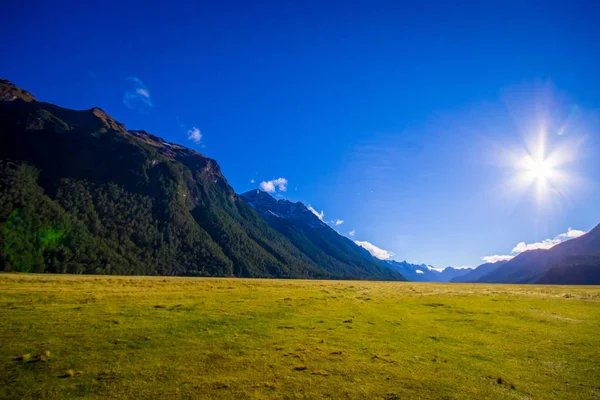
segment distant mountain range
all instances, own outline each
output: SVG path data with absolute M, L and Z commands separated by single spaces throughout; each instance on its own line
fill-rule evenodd
M 372 279 L 405 280 L 398 272 L 381 267 L 350 241 L 314 221 L 309 221 L 304 229 L 301 224 L 275 229 L 229 186 L 216 161 L 202 155 L 195 151 L 140 130 L 128 130 L 99 108 L 77 111 L 38 101 L 31 94 L 0 78 L 0 270 L 31 272 L 130 274 L 344 279 Z
M 508 261 L 500 261 L 493 263 L 486 263 L 481 265 L 469 271 L 465 274 L 460 276 L 454 277 L 450 282 L 477 282 L 479 279 L 505 264 Z
M 463 268 L 459 269 L 451 267 L 447 267 L 442 271 L 435 269 L 431 266 L 424 264 L 411 264 L 405 261 L 400 262 L 392 260 L 381 261 L 385 265 L 401 274 L 410 281 L 423 282 L 449 282 L 458 277 L 463 276 L 474 270 L 471 268 Z

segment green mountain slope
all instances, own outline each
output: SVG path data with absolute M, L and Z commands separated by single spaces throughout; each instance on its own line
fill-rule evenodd
M 338 233 L 318 218 L 302 203 L 293 203 L 285 199 L 277 200 L 265 192 L 258 190 L 252 190 L 239 196 L 245 200 L 274 228 L 290 240 L 301 251 L 314 262 L 335 276 L 350 279 L 404 280 L 400 273 L 394 271 L 390 268 L 381 265 L 380 261 L 371 256 L 369 252 L 357 245 L 352 241 Z
M 223 176 L 216 162 L 190 149 L 171 143 L 142 131 L 130 131 L 99 109 L 76 111 L 37 101 L 31 95 L 5 80 L 0 81 L 0 268 L 4 270 L 43 272 L 193 275 L 262 277 L 327 278 L 335 277 L 308 258 L 285 237 L 273 229 L 250 207 L 236 195 Z

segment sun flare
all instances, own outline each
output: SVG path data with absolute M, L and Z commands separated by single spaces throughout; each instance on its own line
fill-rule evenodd
M 538 207 L 562 199 L 567 199 L 571 190 L 577 179 L 566 166 L 578 158 L 577 149 L 581 143 L 577 141 L 568 144 L 564 141 L 558 146 L 545 129 L 541 129 L 535 139 L 527 141 L 527 146 L 519 151 L 515 151 L 512 155 L 512 166 L 515 172 L 512 188 L 523 195 L 531 189 Z
M 555 93 L 549 84 L 522 86 L 505 94 L 505 107 L 510 118 L 495 119 L 494 114 L 489 114 L 492 127 L 489 132 L 491 137 L 503 131 L 505 135 L 497 142 L 492 140 L 492 147 L 486 149 L 485 156 L 491 163 L 503 169 L 503 173 L 493 185 L 494 191 L 493 195 L 505 208 L 513 210 L 522 207 L 530 207 L 531 211 L 546 213 L 558 212 L 562 209 L 573 206 L 575 198 L 591 184 L 583 175 L 591 154 L 586 145 L 592 131 L 597 129 L 595 116 L 572 104 L 569 99 L 559 93 Z
M 556 174 L 549 160 L 542 157 L 538 158 L 535 158 L 531 156 L 526 156 L 524 164 L 526 172 L 532 180 L 539 181 L 544 181 L 552 178 Z

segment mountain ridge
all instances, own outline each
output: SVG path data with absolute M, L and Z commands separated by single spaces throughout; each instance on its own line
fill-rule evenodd
M 577 284 L 600 284 L 600 224 L 582 236 L 559 243 L 548 249 L 536 249 L 523 252 L 478 279 L 477 282 L 484 283 L 545 283 L 560 284 L 566 282 L 577 282 Z M 579 278 L 574 280 L 569 278 L 569 274 L 576 274 Z
M 461 276 L 455 277 L 450 282 L 474 282 L 506 263 L 508 261 L 498 261 L 494 263 L 485 263 L 478 266 L 467 273 Z
M 294 203 L 288 200 L 282 199 L 277 200 L 267 193 L 258 189 L 254 189 L 239 195 L 253 208 L 275 229 L 292 241 L 292 243 L 318 265 L 322 265 L 328 270 L 344 276 L 350 276 L 365 277 L 369 272 L 383 279 L 405 280 L 402 275 L 380 264 L 370 253 L 347 238 L 339 234 L 315 215 L 301 202 Z
M 426 264 L 411 264 L 406 261 L 384 260 L 381 263 L 388 266 L 401 274 L 411 281 L 422 282 L 448 282 L 455 278 L 468 273 L 473 269 L 467 268 L 456 268 L 449 266 L 440 271 Z
M 339 279 L 344 278 L 381 279 L 381 275 L 367 272 L 359 277 L 335 274 L 316 264 L 255 212 L 229 185 L 216 161 L 184 146 L 168 142 L 143 130 L 130 130 L 98 107 L 85 110 L 73 110 L 37 100 L 28 92 L 3 79 L 0 83 L 0 244 L 0 269 L 27 272 L 134 274 L 147 275 L 181 275 Z M 400 275 L 389 275 L 388 279 L 401 279 Z

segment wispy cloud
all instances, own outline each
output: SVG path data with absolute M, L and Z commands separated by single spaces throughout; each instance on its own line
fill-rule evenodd
M 137 109 L 144 108 L 153 107 L 154 105 L 151 98 L 150 91 L 142 81 L 142 80 L 137 77 L 129 77 L 125 79 L 132 83 L 132 87 L 126 91 L 124 96 L 123 101 L 126 106 L 131 109 Z
M 323 210 L 320 212 L 319 212 L 310 205 L 307 208 L 316 216 L 322 221 L 324 221 L 324 217 L 325 215 Z
M 562 242 L 585 235 L 586 231 L 569 228 L 567 232 L 557 235 L 553 238 L 545 239 L 541 241 L 532 243 L 520 242 L 511 250 L 511 253 L 517 255 L 526 251 L 540 249 L 549 249 Z M 509 260 L 515 257 L 514 255 L 493 255 L 491 256 L 486 256 L 482 258 L 485 262 L 490 263 L 501 261 Z
M 193 128 L 188 130 L 187 133 L 187 139 L 195 143 L 200 143 L 201 140 L 203 136 L 201 132 L 198 128 L 194 127 Z
M 335 226 L 338 226 L 344 223 L 344 222 L 345 221 L 338 219 L 334 221 L 332 221 Z
M 278 190 L 284 192 L 287 190 L 288 180 L 285 178 L 281 177 L 276 179 L 268 181 L 262 181 L 259 186 L 264 191 L 268 193 L 273 193 L 277 191 Z
M 352 237 L 354 237 L 356 233 L 356 230 L 352 230 L 350 231 L 349 231 L 348 235 Z
M 250 183 L 255 183 L 255 181 L 256 180 L 252 179 L 251 178 Z
M 354 241 L 354 243 L 366 249 L 373 256 L 379 259 L 383 260 L 387 260 L 391 259 L 395 254 L 391 252 L 378 247 L 369 242 L 365 241 Z

